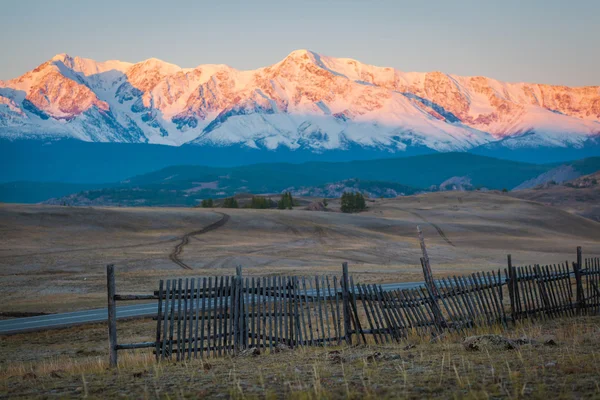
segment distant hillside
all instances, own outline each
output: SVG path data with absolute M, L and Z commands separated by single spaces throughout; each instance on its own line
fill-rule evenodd
M 600 157 L 592 157 L 559 165 L 545 172 L 534 178 L 523 182 L 514 188 L 513 190 L 531 189 L 549 182 L 558 183 L 563 183 L 594 172 L 600 170 Z
M 85 190 L 98 189 L 105 187 L 114 186 L 114 184 L 78 184 L 55 182 L 32 182 L 23 181 L 19 182 L 0 183 L 0 202 L 11 203 L 37 203 L 42 202 L 50 198 L 60 197 Z
M 509 161 L 465 153 L 438 153 L 411 157 L 356 161 L 346 162 L 311 162 L 299 164 L 280 163 L 260 164 L 228 168 L 213 168 L 202 166 L 179 166 L 169 167 L 150 173 L 137 176 L 126 181 L 130 185 L 164 185 L 174 187 L 191 182 L 211 182 L 218 180 L 226 184 L 242 184 L 253 192 L 270 191 L 276 188 L 282 189 L 293 186 L 313 186 L 355 178 L 363 180 L 394 182 L 417 188 L 424 188 L 440 184 L 453 176 L 468 176 L 474 186 L 483 186 L 494 189 L 511 188 L 524 181 L 551 169 L 555 165 L 540 165 Z
M 564 209 L 569 212 L 600 222 L 600 167 L 599 170 L 591 174 L 585 175 L 569 181 L 561 183 L 557 183 L 553 181 L 546 182 L 530 189 L 509 192 L 511 196 L 527 200 L 534 201 Z
M 345 162 L 311 162 L 300 164 L 281 163 L 257 164 L 238 167 L 175 166 L 133 177 L 111 187 L 86 191 L 70 196 L 53 199 L 51 203 L 60 204 L 64 203 L 78 205 L 147 205 L 191 206 L 206 198 L 220 198 L 242 192 L 251 193 L 277 193 L 290 188 L 298 189 L 322 186 L 355 178 L 362 185 L 369 185 L 368 191 L 380 197 L 388 188 L 399 194 L 410 194 L 422 190 L 437 189 L 442 183 L 450 181 L 469 181 L 469 187 L 496 189 L 510 188 L 552 169 L 555 165 L 538 165 L 502 160 L 465 153 L 439 153 L 412 157 Z
M 397 183 L 393 182 L 372 181 L 352 179 L 317 186 L 301 187 L 292 187 L 284 189 L 290 192 L 295 196 L 319 197 L 324 198 L 339 198 L 345 192 L 360 192 L 371 198 L 392 198 L 400 196 L 411 195 L 423 191 L 422 189 L 415 188 Z

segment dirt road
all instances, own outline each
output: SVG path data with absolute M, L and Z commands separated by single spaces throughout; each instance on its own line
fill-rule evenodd
M 181 241 L 174 247 L 172 251 L 169 255 L 170 260 L 185 269 L 191 270 L 192 268 L 181 260 L 179 257 L 183 251 L 184 248 L 189 242 L 190 237 L 203 234 L 208 232 L 219 228 L 226 224 L 230 218 L 230 216 L 224 213 L 218 212 L 222 217 L 221 219 L 199 230 L 187 233 L 181 237 Z

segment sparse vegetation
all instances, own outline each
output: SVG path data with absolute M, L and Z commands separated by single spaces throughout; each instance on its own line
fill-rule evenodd
M 351 213 L 358 212 L 366 210 L 366 204 L 364 196 L 359 192 L 352 193 L 350 192 L 344 192 L 341 197 L 341 211 L 345 213 Z
M 201 205 L 202 208 L 212 208 L 214 206 L 213 203 L 213 199 L 211 198 L 207 199 L 202 200 Z
M 257 209 L 268 209 L 273 207 L 274 203 L 272 200 L 267 198 L 263 196 L 252 196 L 251 202 L 248 204 L 248 208 Z
M 295 204 L 292 196 L 290 192 L 285 192 L 281 197 L 280 201 L 278 203 L 278 209 L 287 209 L 291 210 Z
M 464 348 L 462 335 L 452 334 L 432 343 L 429 337 L 412 337 L 400 344 L 372 344 L 354 347 L 307 348 L 253 356 L 157 363 L 150 351 L 122 352 L 118 369 L 108 370 L 105 352 L 105 326 L 100 324 L 84 328 L 70 328 L 60 333 L 29 334 L 6 338 L 0 350 L 0 357 L 11 360 L 0 368 L 0 391 L 8 398 L 40 396 L 106 398 L 184 398 L 220 396 L 234 398 L 300 398 L 304 399 L 367 398 L 593 398 L 600 396 L 598 381 L 598 344 L 600 340 L 600 317 L 582 317 L 573 319 L 547 321 L 539 324 L 524 323 L 505 331 L 494 329 L 480 330 L 476 334 L 499 334 L 513 339 L 526 338 L 537 339 L 540 344 L 523 344 L 514 350 L 486 349 L 482 351 L 469 351 Z M 57 344 L 49 342 L 59 336 L 71 337 L 75 334 L 92 338 L 57 351 Z M 127 336 L 136 335 L 138 321 L 129 321 L 124 329 Z M 51 359 L 39 360 L 39 349 L 50 346 Z M 544 345 L 547 337 L 552 337 L 556 345 Z M 89 346 L 100 353 L 89 355 Z
M 238 208 L 238 204 L 237 200 L 233 197 L 229 197 L 231 198 L 226 198 L 223 200 L 222 207 L 225 208 Z

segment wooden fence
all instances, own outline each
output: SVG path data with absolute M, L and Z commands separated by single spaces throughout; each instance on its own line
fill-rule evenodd
M 570 269 L 568 263 L 514 267 L 510 255 L 506 270 L 479 272 L 464 276 L 451 276 L 438 279 L 430 279 L 414 288 L 385 290 L 381 285 L 355 283 L 344 262 L 341 277 L 331 276 L 299 277 L 294 276 L 244 277 L 239 267 L 235 276 L 172 279 L 160 282 L 158 290 L 151 295 L 115 295 L 114 272 L 113 266 L 108 266 L 109 310 L 109 342 L 112 365 L 116 365 L 116 350 L 139 348 L 153 348 L 157 359 L 187 359 L 199 357 L 215 357 L 237 353 L 249 347 L 274 351 L 277 347 L 322 346 L 370 342 L 383 343 L 401 340 L 413 334 L 435 337 L 448 330 L 466 333 L 468 329 L 480 326 L 504 326 L 525 319 L 538 320 L 558 317 L 600 313 L 600 258 L 583 259 L 579 247 L 576 260 Z M 158 304 L 156 318 L 156 339 L 151 342 L 118 345 L 116 339 L 115 300 L 156 299 Z M 428 262 L 422 259 L 425 272 Z

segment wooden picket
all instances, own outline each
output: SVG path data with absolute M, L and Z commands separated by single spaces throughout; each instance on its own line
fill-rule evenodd
M 600 315 L 600 258 L 582 258 L 578 249 L 578 256 L 571 269 L 568 262 L 549 265 L 513 266 L 510 255 L 506 270 L 478 272 L 463 276 L 449 276 L 438 279 L 428 279 L 427 284 L 417 288 L 385 290 L 378 284 L 355 283 L 344 262 L 342 277 L 318 275 L 313 277 L 281 276 L 244 278 L 240 267 L 235 276 L 210 277 L 161 280 L 154 295 L 114 295 L 114 266 L 108 266 L 109 310 L 109 326 L 112 366 L 116 361 L 116 349 L 153 348 L 158 360 L 205 358 L 236 354 L 248 347 L 272 351 L 278 347 L 323 346 L 371 342 L 381 344 L 404 340 L 412 335 L 435 337 L 447 331 L 454 331 L 465 334 L 470 329 L 483 326 L 507 326 L 520 320 L 541 320 L 582 315 Z M 158 300 L 155 341 L 116 345 L 115 300 L 140 300 L 152 298 Z

